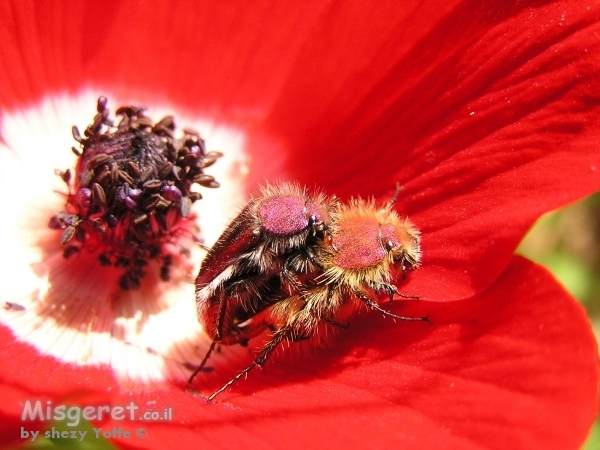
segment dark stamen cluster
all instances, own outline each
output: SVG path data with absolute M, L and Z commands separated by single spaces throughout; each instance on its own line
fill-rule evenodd
M 61 244 L 65 245 L 64 257 L 67 258 L 86 248 L 99 252 L 99 264 L 124 268 L 125 272 L 119 281 L 122 289 L 136 288 L 145 274 L 145 267 L 150 259 L 160 258 L 162 262 L 161 278 L 168 281 L 172 257 L 164 252 L 163 247 L 182 229 L 181 224 L 190 220 L 191 205 L 202 196 L 190 190 L 194 183 L 213 189 L 219 186 L 213 177 L 204 173 L 204 169 L 212 165 L 222 155 L 218 152 L 207 152 L 204 140 L 193 130 L 184 129 L 181 137 L 176 137 L 173 116 L 167 116 L 155 124 L 145 115 L 142 108 L 133 106 L 120 107 L 115 114 L 121 118 L 116 126 L 110 118 L 106 97 L 99 97 L 97 105 L 97 113 L 92 124 L 87 127 L 82 138 L 76 126 L 72 128 L 74 139 L 79 143 L 80 149 L 72 147 L 73 152 L 79 157 L 74 173 L 70 170 L 58 173 L 69 187 L 66 209 L 50 219 L 49 227 L 62 230 Z

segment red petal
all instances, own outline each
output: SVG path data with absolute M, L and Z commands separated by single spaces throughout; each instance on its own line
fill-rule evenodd
M 12 105 L 38 98 L 50 90 L 77 89 L 90 83 L 135 95 L 169 100 L 218 121 L 235 122 L 252 133 L 248 146 L 254 162 L 250 186 L 269 177 L 289 177 L 320 185 L 337 194 L 385 194 L 399 181 L 405 189 L 400 209 L 410 214 L 424 233 L 424 266 L 415 276 L 409 290 L 431 300 L 463 298 L 483 289 L 502 271 L 526 229 L 543 213 L 600 188 L 598 163 L 600 68 L 599 7 L 575 1 L 519 2 L 513 6 L 498 2 L 404 3 L 385 5 L 354 2 L 349 4 L 254 2 L 250 11 L 233 4 L 203 2 L 202 9 L 189 2 L 157 2 L 145 9 L 137 1 L 119 2 L 99 9 L 96 2 L 66 2 L 63 7 L 31 1 L 6 2 L 0 11 L 10 25 L 0 30 L 0 105 Z M 274 164 L 275 152 L 288 155 L 287 165 Z
M 400 311 L 405 315 L 428 315 L 432 324 L 395 322 L 372 312 L 352 322 L 350 329 L 333 339 L 330 348 L 317 350 L 302 357 L 278 357 L 218 398 L 220 404 L 207 404 L 200 398 L 176 389 L 126 396 L 116 402 L 125 403 L 133 399 L 143 408 L 161 411 L 168 406 L 173 408 L 174 423 L 118 422 L 104 424 L 105 430 L 120 426 L 133 432 L 141 425 L 148 430 L 148 438 L 123 440 L 119 444 L 140 448 L 161 448 L 165 446 L 199 444 L 209 447 L 226 447 L 234 442 L 249 448 L 264 447 L 308 448 L 316 444 L 355 448 L 421 448 L 575 449 L 582 443 L 597 412 L 599 374 L 595 340 L 583 311 L 545 270 L 521 258 L 515 258 L 501 278 L 484 293 L 472 299 L 447 303 L 416 302 Z M 200 375 L 208 391 L 224 381 L 222 373 L 219 381 L 214 379 L 218 373 Z
M 266 176 L 261 166 L 275 150 L 290 152 L 286 172 L 305 182 L 317 183 L 343 195 L 391 192 L 396 181 L 405 187 L 402 206 L 422 230 L 425 266 L 415 273 L 409 289 L 432 298 L 456 298 L 480 291 L 496 278 L 526 228 L 541 213 L 599 188 L 598 161 L 598 9 L 578 2 L 521 2 L 509 7 L 497 2 L 422 3 L 386 8 L 368 5 L 316 3 L 291 7 L 276 2 L 253 3 L 251 10 L 234 5 L 200 10 L 191 3 L 157 2 L 149 9 L 131 1 L 98 7 L 98 2 L 40 5 L 32 0 L 0 4 L 6 26 L 0 28 L 0 107 L 33 101 L 50 90 L 77 89 L 89 83 L 125 91 L 163 97 L 219 120 L 236 121 L 255 132 L 249 148 L 255 153 L 255 174 Z M 407 310 L 419 315 L 434 307 L 431 330 L 420 324 L 394 324 L 369 317 L 338 339 L 336 347 L 298 364 L 276 363 L 237 386 L 234 392 L 258 392 L 257 398 L 232 396 L 244 410 L 227 412 L 220 405 L 206 405 L 180 391 L 173 394 L 176 418 L 195 428 L 193 432 L 162 425 L 149 430 L 172 443 L 174 431 L 181 431 L 182 440 L 198 437 L 208 442 L 268 443 L 273 446 L 290 441 L 296 445 L 335 440 L 373 446 L 404 438 L 407 446 L 488 447 L 497 439 L 499 448 L 522 443 L 521 447 L 573 448 L 581 442 L 596 407 L 597 370 L 594 343 L 581 313 L 542 271 L 520 262 L 479 299 L 434 306 L 424 302 Z M 382 384 L 373 381 L 373 373 L 381 374 Z
M 61 395 L 66 392 L 79 390 L 91 392 L 107 392 L 116 387 L 111 371 L 92 367 L 84 367 L 59 363 L 58 359 L 48 356 L 41 356 L 38 350 L 27 344 L 16 342 L 14 337 L 6 327 L 2 326 L 0 330 L 0 361 L 10 361 L 10 370 L 1 370 L 0 375 L 0 388 L 5 385 L 24 390 L 35 395 L 52 396 Z M 87 380 L 85 386 L 80 385 L 83 378 Z M 32 390 L 32 386 L 36 387 Z
M 424 266 L 414 276 L 408 291 L 429 299 L 456 299 L 472 295 L 489 285 L 505 267 L 522 236 L 541 214 L 600 189 L 600 120 L 600 8 L 576 2 L 561 2 L 521 2 L 514 6 L 496 2 L 479 3 L 463 2 L 449 11 L 429 11 L 434 5 L 417 7 L 409 18 L 391 15 L 400 20 L 394 30 L 384 35 L 390 42 L 372 41 L 371 48 L 351 57 L 347 68 L 340 62 L 352 40 L 337 21 L 321 33 L 304 55 L 312 75 L 296 67 L 288 81 L 288 88 L 269 118 L 268 126 L 290 149 L 290 169 L 297 178 L 317 180 L 339 194 L 374 193 L 380 195 L 392 191 L 396 182 L 404 187 L 399 209 L 407 213 L 423 231 Z M 412 16 L 431 18 L 419 23 L 427 32 L 411 33 Z M 326 91 L 316 87 L 332 65 L 337 69 L 335 76 L 329 75 Z M 318 60 L 319 50 L 327 49 L 327 63 Z M 377 31 L 384 20 L 370 24 Z M 365 61 L 364 67 L 355 63 L 361 55 Z
M 0 408 L 0 442 L 5 443 L 10 442 L 21 443 L 19 432 L 22 426 L 29 430 L 38 430 L 42 428 L 42 422 L 21 419 L 25 400 L 40 401 L 45 409 L 47 400 L 54 405 L 66 404 L 71 405 L 83 405 L 110 404 L 118 387 L 111 371 L 107 368 L 85 367 L 61 363 L 54 357 L 40 355 L 38 350 L 27 344 L 16 342 L 14 336 L 2 325 L 0 331 L 0 340 L 3 344 L 0 349 L 0 361 L 4 362 L 0 375 L 0 396 L 2 400 Z

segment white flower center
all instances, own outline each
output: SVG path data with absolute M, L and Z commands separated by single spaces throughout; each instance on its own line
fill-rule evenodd
M 216 190 L 201 189 L 203 198 L 193 205 L 205 244 L 211 246 L 244 203 L 244 182 L 248 171 L 244 134 L 239 130 L 183 116 L 173 108 L 118 98 L 105 91 L 86 91 L 74 97 L 65 94 L 51 96 L 26 109 L 3 112 L 0 118 L 0 134 L 4 141 L 0 146 L 0 188 L 3 213 L 0 222 L 1 274 L 0 297 L 5 303 L 0 306 L 0 323 L 10 328 L 17 339 L 31 344 L 43 354 L 54 356 L 64 362 L 86 365 L 110 365 L 118 376 L 134 381 L 185 380 L 201 359 L 208 344 L 197 321 L 194 294 L 194 279 L 204 252 L 190 237 L 176 243 L 189 249 L 191 254 L 174 263 L 170 282 L 161 282 L 157 275 L 159 268 L 155 266 L 142 281 L 140 289 L 124 291 L 118 287 L 118 271 L 112 267 L 102 267 L 92 254 L 83 252 L 68 259 L 63 258 L 59 231 L 48 228 L 48 219 L 64 208 L 66 186 L 53 171 L 73 167 L 76 158 L 69 148 L 77 146 L 71 135 L 72 124 L 83 130 L 93 117 L 98 95 L 108 96 L 111 110 L 123 104 L 147 106 L 147 115 L 156 120 L 168 114 L 174 115 L 178 127 L 195 128 L 207 142 L 207 149 L 221 151 L 224 155 L 209 171 L 222 185 Z

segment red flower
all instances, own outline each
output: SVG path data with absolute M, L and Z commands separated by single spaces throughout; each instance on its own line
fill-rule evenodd
M 43 315 L 9 310 L 0 313 L 2 335 L 0 385 L 3 442 L 20 442 L 20 427 L 40 429 L 40 424 L 20 421 L 24 399 L 83 405 L 136 403 L 146 409 L 173 408 L 173 421 L 93 421 L 104 430 L 146 428 L 148 436 L 114 439 L 123 447 L 154 448 L 181 446 L 305 447 L 312 444 L 415 448 L 579 448 L 597 412 L 598 367 L 595 340 L 582 310 L 544 269 L 512 254 L 523 234 L 540 215 L 600 188 L 598 139 L 600 134 L 600 4 L 571 1 L 519 2 L 511 6 L 492 1 L 376 5 L 372 2 L 312 3 L 259 2 L 193 5 L 189 2 L 48 3 L 6 0 L 1 6 L 0 90 L 3 200 L 4 274 L 8 276 L 3 301 L 43 305 Z M 222 185 L 242 183 L 249 192 L 266 179 L 285 178 L 320 187 L 345 199 L 353 195 L 386 197 L 398 181 L 403 188 L 398 210 L 408 215 L 422 232 L 423 264 L 400 290 L 421 295 L 421 301 L 391 306 L 395 314 L 429 316 L 431 323 L 397 323 L 370 312 L 355 317 L 349 329 L 332 339 L 330 347 L 301 355 L 284 352 L 218 398 L 225 404 L 207 404 L 186 387 L 184 362 L 204 349 L 193 315 L 193 287 L 182 278 L 170 285 L 149 284 L 138 293 L 145 299 L 165 299 L 166 304 L 131 302 L 149 309 L 111 310 L 112 299 L 93 312 L 81 297 L 109 298 L 91 260 L 67 267 L 68 278 L 41 278 L 54 268 L 48 258 L 54 235 L 46 228 L 49 192 L 43 174 L 69 165 L 47 147 L 55 135 L 68 158 L 70 121 L 89 119 L 66 117 L 71 104 L 82 101 L 92 113 L 97 95 L 148 105 L 150 114 L 165 102 L 180 115 L 207 120 L 224 132 L 218 150 L 236 156 Z M 210 394 L 251 358 L 243 349 L 225 348 L 213 361 L 214 372 L 200 374 L 193 387 Z M 154 376 L 165 363 L 171 369 L 167 381 Z M 124 383 L 124 379 L 152 381 L 141 388 Z M 241 200 L 228 198 L 230 214 Z

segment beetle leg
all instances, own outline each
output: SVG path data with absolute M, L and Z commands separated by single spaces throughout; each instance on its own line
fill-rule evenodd
M 227 297 L 223 294 L 221 294 L 218 317 L 216 325 L 215 336 L 209 348 L 200 364 L 196 369 L 191 375 L 187 382 L 191 384 L 196 375 L 203 369 L 215 348 L 218 342 L 222 341 L 222 336 L 223 326 L 226 310 Z
M 376 290 L 381 290 L 385 291 L 389 298 L 389 302 L 393 302 L 394 293 L 401 297 L 409 299 L 417 299 L 421 298 L 417 295 L 410 295 L 404 294 L 399 291 L 396 286 L 387 283 L 383 283 L 376 288 Z
M 383 309 L 374 301 L 369 297 L 362 292 L 358 291 L 354 291 L 354 294 L 370 308 L 380 312 L 386 316 L 402 320 L 411 321 L 425 321 L 429 322 L 428 317 L 411 317 L 399 316 L 391 313 Z
M 253 362 L 220 388 L 208 397 L 207 401 L 213 401 L 215 397 L 232 385 L 243 376 L 256 367 L 262 367 L 268 358 L 279 345 L 282 342 L 287 339 L 293 340 L 292 335 L 293 332 L 291 326 L 286 326 L 276 331 L 270 340 L 269 340 L 258 354 L 256 358 Z
M 285 260 L 283 265 L 282 272 L 283 277 L 288 281 L 295 291 L 299 293 L 303 291 L 305 287 L 296 276 L 292 271 L 289 266 L 291 261 L 292 255 Z

